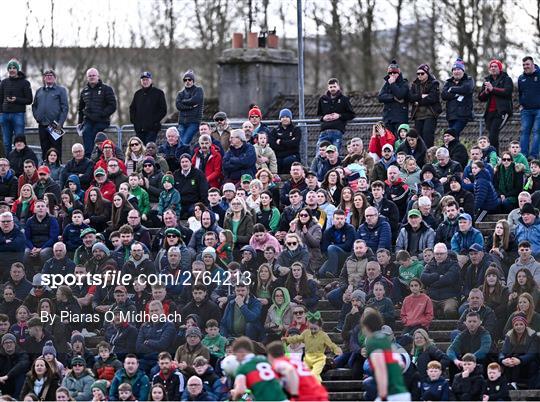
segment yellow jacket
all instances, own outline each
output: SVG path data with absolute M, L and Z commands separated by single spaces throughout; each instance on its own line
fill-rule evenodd
M 318 353 L 325 354 L 326 348 L 330 348 L 334 354 L 338 355 L 342 353 L 340 347 L 335 344 L 323 330 L 319 330 L 314 336 L 308 328 L 299 335 L 285 337 L 285 342 L 290 343 L 305 343 L 305 350 L 306 354 L 313 354 Z

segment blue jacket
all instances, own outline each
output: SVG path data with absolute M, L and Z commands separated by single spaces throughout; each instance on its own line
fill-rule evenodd
M 41 272 L 44 274 L 56 274 L 61 275 L 74 274 L 75 264 L 71 259 L 70 260 L 67 256 L 60 260 L 53 257 L 46 261 L 43 267 Z
M 240 309 L 244 317 L 246 323 L 259 324 L 263 325 L 260 321 L 262 308 L 262 304 L 254 295 L 250 295 L 247 302 Z M 227 338 L 231 336 L 233 332 L 233 325 L 235 305 L 235 295 L 231 295 L 225 308 L 220 326 L 220 333 Z
M 471 162 L 469 162 L 464 169 L 463 174 L 463 179 L 468 178 L 471 182 L 470 184 L 464 183 L 462 181 L 462 188 L 468 191 L 473 192 L 474 190 L 474 184 L 475 178 L 472 172 L 471 166 Z M 484 163 L 484 167 L 487 171 L 489 175 L 490 179 L 491 182 L 492 180 L 494 175 L 494 171 L 492 166 L 488 163 Z
M 60 233 L 60 227 L 57 219 L 48 214 L 40 223 L 35 215 L 28 219 L 25 227 L 26 247 L 31 249 L 35 247 L 43 248 L 52 247 L 57 240 Z
M 540 218 L 537 217 L 532 225 L 528 226 L 524 224 L 522 217 L 519 217 L 518 224 L 515 229 L 516 239 L 516 243 L 518 244 L 523 241 L 526 240 L 530 242 L 533 256 L 540 254 Z
M 521 106 L 525 109 L 540 109 L 540 67 L 535 64 L 535 70 L 532 75 L 525 74 L 519 75 L 518 82 L 518 86 L 519 102 Z
M 177 94 L 176 101 L 176 107 L 179 112 L 179 124 L 199 123 L 202 119 L 204 104 L 204 92 L 202 88 L 195 85 L 189 88 L 185 88 Z
M 139 330 L 136 343 L 136 349 L 137 353 L 148 354 L 155 354 L 155 358 L 160 351 L 168 350 L 172 347 L 176 336 L 176 330 L 174 324 L 171 322 L 162 322 L 150 323 L 150 322 L 142 325 Z
M 392 234 L 389 222 L 384 216 L 380 215 L 377 223 L 374 228 L 369 228 L 367 223 L 363 223 L 359 228 L 357 234 L 357 238 L 364 240 L 369 248 L 375 253 L 379 248 L 386 248 L 387 250 L 391 250 L 392 244 Z
M 230 147 L 223 157 L 222 166 L 222 171 L 225 178 L 234 181 L 239 181 L 242 175 L 248 174 L 254 177 L 256 172 L 256 152 L 254 147 L 249 143 L 245 143 L 239 148 Z
M 498 207 L 499 203 L 499 198 L 491 179 L 487 170 L 483 169 L 478 174 L 475 179 L 474 184 L 475 207 L 475 211 L 479 211 L 483 210 L 492 211 Z
M 458 254 L 468 254 L 469 247 L 473 244 L 477 243 L 482 246 L 484 246 L 484 239 L 482 233 L 477 229 L 471 227 L 465 234 L 458 230 L 453 236 L 451 240 L 451 249 Z
M 66 189 L 69 185 L 69 182 L 73 182 L 76 186 L 76 190 L 75 193 L 80 201 L 83 202 L 84 198 L 84 194 L 85 194 L 81 187 L 81 183 L 79 178 L 77 174 L 72 174 L 70 175 L 69 175 L 65 184 Z M 64 187 L 63 183 L 60 183 L 61 186 Z
M 145 401 L 148 399 L 150 387 L 150 380 L 142 370 L 138 370 L 133 377 L 128 377 L 126 372 L 124 368 L 117 371 L 111 383 L 109 394 L 109 399 L 114 401 L 118 400 L 119 396 L 118 389 L 119 385 L 123 383 L 129 383 L 132 388 L 132 392 L 136 399 L 140 401 Z
M 324 231 L 322 236 L 321 247 L 321 251 L 325 254 L 327 251 L 329 246 L 332 245 L 336 246 L 340 248 L 346 252 L 351 252 L 353 244 L 356 238 L 355 228 L 352 225 L 345 223 L 343 227 L 340 229 L 335 228 L 333 225 L 329 228 Z
M 89 226 L 85 224 L 77 225 L 70 223 L 64 229 L 62 236 L 62 240 L 66 245 L 67 251 L 74 251 L 83 244 L 80 235 L 82 231 L 89 227 Z
M 14 227 L 12 231 L 7 234 L 0 230 L 0 258 L 2 262 L 4 267 L 10 267 L 12 263 L 19 262 L 23 260 L 23 256 L 25 249 L 25 243 L 26 241 L 25 236 L 22 230 L 16 227 Z
M 479 327 L 475 334 L 472 334 L 466 329 L 458 334 L 447 350 L 447 355 L 452 361 L 461 357 L 466 353 L 470 353 L 474 354 L 477 360 L 484 359 L 491 350 L 492 340 L 490 333 L 482 327 Z
M 438 380 L 433 381 L 429 380 L 422 382 L 421 388 L 422 396 L 423 401 L 449 401 L 449 384 L 447 379 L 443 378 L 439 378 Z

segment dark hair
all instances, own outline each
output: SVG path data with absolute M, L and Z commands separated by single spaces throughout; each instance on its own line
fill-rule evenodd
M 208 290 L 206 286 L 207 285 L 201 284 L 194 284 L 192 287 L 192 292 L 197 290 L 201 290 L 202 291 L 207 292 Z
M 337 78 L 330 78 L 327 83 L 328 85 L 333 84 L 338 84 L 339 86 L 339 82 Z
M 377 187 L 378 188 L 382 188 L 384 191 L 385 187 L 385 183 L 380 180 L 377 180 L 371 183 L 371 188 Z
M 533 57 L 531 56 L 525 56 L 524 58 L 523 56 L 522 62 L 530 61 L 534 63 Z
M 382 328 L 383 324 L 383 319 L 379 312 L 375 310 L 369 312 L 364 314 L 361 319 L 361 326 L 363 326 L 367 328 L 370 332 L 374 332 L 378 331 Z
M 30 164 L 34 166 L 35 168 L 36 164 L 35 161 L 31 159 L 25 159 L 23 163 L 23 165 L 26 164 Z
M 471 311 L 467 313 L 466 318 L 473 317 L 477 317 L 481 322 L 482 320 L 478 312 L 474 311 Z
M 88 195 L 85 205 L 85 209 L 86 215 L 91 217 L 94 216 L 99 216 L 104 215 L 106 209 L 105 205 L 109 204 L 109 201 L 104 199 L 101 193 L 98 188 L 92 188 L 88 190 L 88 194 L 95 190 L 97 197 L 95 203 L 91 201 Z
M 253 233 L 266 233 L 266 228 L 263 224 L 259 223 L 258 223 L 253 226 Z
M 104 348 L 110 351 L 111 350 L 111 346 L 108 342 L 104 341 L 100 341 L 97 345 L 97 349 L 99 350 L 99 348 Z
M 48 159 L 49 155 L 53 152 L 55 152 L 57 156 L 57 160 L 54 164 L 54 165 L 59 167 L 61 164 L 59 153 L 57 149 L 53 147 L 54 148 L 48 148 L 50 149 L 46 152 L 44 160 L 43 165 L 49 164 Z
M 476 358 L 474 354 L 470 353 L 466 353 L 462 358 L 462 361 L 468 362 L 472 362 L 476 363 Z
M 537 287 L 536 282 L 530 270 L 526 268 L 520 268 L 516 273 L 514 278 L 515 280 L 512 288 L 510 291 L 511 293 L 515 292 L 519 294 L 526 292 L 532 294 Z M 526 282 L 523 287 L 519 284 L 517 280 L 518 274 L 523 272 L 526 276 Z
M 167 359 L 172 360 L 172 357 L 170 353 L 166 351 L 161 351 L 158 356 L 158 360 Z
M 278 341 L 274 341 L 267 345 L 266 350 L 269 355 L 275 358 L 277 358 L 285 356 L 285 349 L 282 342 Z
M 120 235 L 121 234 L 134 234 L 133 228 L 127 224 L 125 224 L 121 226 L 118 231 Z
M 208 319 L 205 325 L 205 328 L 219 327 L 219 324 L 217 320 L 213 319 Z
M 291 269 L 288 274 L 285 282 L 285 286 L 289 292 L 291 297 L 291 301 L 294 297 L 293 295 L 300 294 L 303 298 L 312 297 L 310 286 L 309 288 L 307 274 L 304 265 L 300 262 L 295 262 L 291 265 Z M 297 280 L 293 277 L 292 270 L 292 266 L 300 266 L 302 270 L 301 278 L 300 276 L 299 281 L 299 287 L 300 291 L 298 293 L 296 290 L 296 286 L 295 281 Z
M 325 140 L 324 140 L 322 141 L 318 144 L 318 148 L 330 146 L 328 145 L 332 145 L 331 144 L 329 141 Z
M 334 216 L 337 215 L 345 216 L 345 212 L 341 209 L 336 209 L 334 212 Z
M 233 342 L 232 347 L 233 352 L 235 352 L 241 349 L 245 350 L 251 353 L 255 352 L 254 351 L 253 343 L 252 342 L 249 338 L 245 336 L 242 336 L 238 338 Z

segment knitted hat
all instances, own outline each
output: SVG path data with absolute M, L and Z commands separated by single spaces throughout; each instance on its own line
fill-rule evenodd
M 186 158 L 191 161 L 191 157 L 189 153 L 183 153 L 181 156 L 180 154 L 179 161 Z
M 96 389 L 98 389 L 102 391 L 104 395 L 108 395 L 107 392 L 107 381 L 105 380 L 98 380 L 94 382 L 91 387 L 91 390 Z
M 76 342 L 80 342 L 84 344 L 85 342 L 84 336 L 79 333 L 76 333 L 71 336 L 70 342 L 72 345 Z
M 195 81 L 195 75 L 193 71 L 194 70 L 188 70 L 184 73 L 183 78 L 184 79 L 193 79 L 191 80 Z
M 197 327 L 191 327 L 186 330 L 186 335 L 185 333 L 186 338 L 193 335 L 197 336 L 202 339 L 202 335 L 201 330 Z
M 165 235 L 173 234 L 179 236 L 177 237 L 181 237 L 181 232 L 176 228 L 167 228 L 164 233 L 165 233 Z
M 523 322 L 525 326 L 528 326 L 528 322 L 527 318 L 525 314 L 520 312 L 520 313 L 515 314 L 512 318 L 512 326 L 513 326 L 515 322 Z
M 16 343 L 16 338 L 13 334 L 9 333 L 7 333 L 3 335 L 1 339 L 1 344 L 3 344 L 8 341 L 12 341 L 12 342 Z
M 16 134 L 13 140 L 13 144 L 18 143 L 16 142 L 21 142 L 25 144 L 25 145 L 27 144 L 26 139 L 24 134 Z
M 104 169 L 100 167 L 101 168 L 97 168 L 94 173 L 94 176 L 105 176 L 106 174 L 106 173 Z
M 95 137 L 95 144 L 105 142 L 103 141 L 108 140 L 108 135 L 103 132 L 98 132 Z
M 520 210 L 521 215 L 526 214 L 532 214 L 536 216 L 538 216 L 538 210 L 530 203 L 525 203 L 521 209 Z
M 21 70 L 21 66 L 19 61 L 16 59 L 11 59 L 7 64 L 7 69 L 9 69 L 13 67 L 18 71 L 19 71 Z
M 399 133 L 402 129 L 406 131 L 407 132 L 409 132 L 410 128 L 411 127 L 407 124 L 403 123 L 404 124 L 399 125 L 397 132 Z
M 366 293 L 363 291 L 359 289 L 356 290 L 351 293 L 351 298 L 354 300 L 358 300 L 365 304 L 366 297 Z
M 32 286 L 36 287 L 39 286 L 43 286 L 42 283 L 42 275 L 39 273 L 33 276 L 32 282 Z
M 443 135 L 446 134 L 448 134 L 455 138 L 457 138 L 457 134 L 455 129 L 453 128 L 448 128 L 443 131 Z
M 111 253 L 109 249 L 104 243 L 100 242 L 96 242 L 92 247 L 92 252 L 95 250 L 100 250 L 104 252 L 107 256 L 110 256 L 110 252 Z
M 287 117 L 292 120 L 292 113 L 289 109 L 285 108 L 279 112 L 279 119 L 286 117 Z
M 42 355 L 44 356 L 50 354 L 52 354 L 56 359 L 57 353 L 57 352 L 51 340 L 50 340 L 46 342 L 42 350 Z
M 420 70 L 424 72 L 429 75 L 430 73 L 430 66 L 428 64 L 424 63 L 419 66 L 418 65 L 417 71 Z
M 162 185 L 166 182 L 167 182 L 174 186 L 175 182 L 174 176 L 171 174 L 165 174 L 162 178 Z
M 463 71 L 465 71 L 465 66 L 463 61 L 461 58 L 457 58 L 452 66 L 452 70 L 456 69 L 460 69 Z
M 387 71 L 388 73 L 392 72 L 396 72 L 400 73 L 401 72 L 398 64 L 396 60 L 392 60 L 389 65 Z
M 115 147 L 113 142 L 109 139 L 108 138 L 104 140 L 101 145 L 101 149 L 103 152 L 104 147 L 107 146 L 111 147 L 114 150 Z
M 216 250 L 212 247 L 207 247 L 203 250 L 202 254 L 203 258 L 205 255 L 211 255 L 214 259 L 215 261 L 216 257 Z
M 94 228 L 88 227 L 81 232 L 80 237 L 82 239 L 88 234 L 92 234 L 90 233 L 96 234 L 96 230 Z
M 501 73 L 503 69 L 503 65 L 502 62 L 496 59 L 494 59 L 489 62 L 489 66 L 493 65 L 491 64 L 496 64 L 498 67 L 500 72 L 501 70 Z
M 248 117 L 254 116 L 258 116 L 258 117 L 262 118 L 262 114 L 261 110 L 257 107 L 255 106 L 249 110 Z
M 146 156 L 143 161 L 143 167 L 144 165 L 145 164 L 150 164 L 155 165 L 155 159 L 151 156 Z
M 79 365 L 80 364 L 86 367 L 86 362 L 84 358 L 80 356 L 76 356 L 72 358 L 71 362 L 71 366 Z

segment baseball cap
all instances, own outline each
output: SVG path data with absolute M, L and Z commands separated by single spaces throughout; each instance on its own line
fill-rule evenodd
M 329 152 L 337 152 L 337 147 L 334 145 L 330 145 L 328 146 L 327 146 L 326 150 L 327 154 Z
M 96 234 L 96 230 L 94 228 L 88 227 L 81 232 L 80 237 L 81 239 L 85 237 L 86 235 L 91 233 Z
M 106 174 L 105 170 L 103 168 L 99 168 L 95 170 L 94 175 L 95 176 L 105 176 Z
M 247 182 L 251 182 L 253 180 L 252 176 L 248 174 L 245 174 L 241 176 L 241 181 L 242 183 Z
M 408 213 L 408 215 L 406 216 L 411 217 L 415 216 L 417 217 L 421 217 L 421 212 L 417 209 L 411 209 Z
M 45 166 L 40 166 L 37 171 L 38 174 L 43 174 L 41 173 L 49 174 L 51 173 L 49 167 Z
M 152 74 L 148 71 L 145 71 L 141 74 L 140 78 L 142 79 L 143 78 L 150 78 L 150 79 L 152 78 Z
M 458 216 L 458 220 L 467 220 L 472 222 L 472 218 L 470 214 L 466 213 L 462 213 Z
M 480 244 L 476 243 L 474 243 L 469 247 L 469 251 L 473 251 L 478 252 L 484 251 L 484 249 Z
M 422 187 L 429 187 L 433 189 L 434 188 L 435 188 L 433 181 L 429 180 L 424 180 L 421 184 Z
M 382 150 L 384 150 L 388 148 L 389 149 L 393 151 L 394 149 L 392 145 L 387 143 L 388 144 L 383 145 Z

